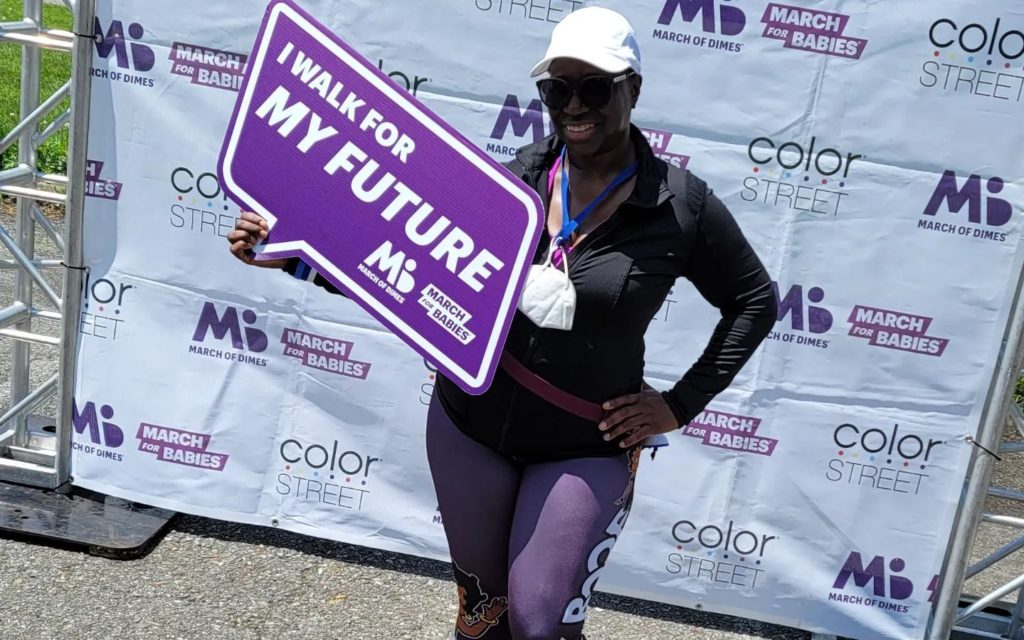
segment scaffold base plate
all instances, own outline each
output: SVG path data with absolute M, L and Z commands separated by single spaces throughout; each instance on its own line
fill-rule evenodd
M 150 551 L 176 513 L 172 511 L 151 507 L 67 485 L 55 491 L 0 482 L 0 536 L 17 538 L 63 546 L 81 548 L 93 554 L 111 558 L 130 559 L 141 557 Z

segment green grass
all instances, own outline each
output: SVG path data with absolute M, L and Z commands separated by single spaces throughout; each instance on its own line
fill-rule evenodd
M 0 47 L 0 138 L 19 122 L 21 63 L 22 46 L 4 42 Z M 40 101 L 45 100 L 71 77 L 71 52 L 43 50 L 42 55 L 40 86 Z M 39 150 L 38 166 L 44 173 L 64 173 L 66 169 L 66 158 L 68 137 L 67 126 L 43 143 Z M 48 28 L 71 30 L 72 18 L 67 8 L 62 5 L 45 4 L 43 8 L 43 25 Z M 23 17 L 23 6 L 21 0 L 0 0 L 0 21 L 17 21 Z M 17 165 L 17 143 L 0 156 L 0 169 L 7 169 Z M 54 120 L 69 104 L 66 98 L 41 124 L 40 130 Z

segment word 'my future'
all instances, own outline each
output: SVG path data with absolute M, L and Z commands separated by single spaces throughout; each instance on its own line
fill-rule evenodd
M 481 291 L 487 278 L 506 265 L 486 249 L 476 250 L 472 237 L 445 216 L 436 214 L 433 206 L 389 171 L 379 175 L 381 165 L 353 140 L 348 139 L 322 168 L 328 175 L 353 174 L 349 186 L 353 195 L 363 203 L 385 205 L 379 216 L 391 223 L 404 214 L 409 214 L 405 221 L 405 236 L 416 246 L 431 247 L 430 255 L 477 293 Z M 275 59 L 321 97 L 325 103 L 342 115 L 358 130 L 372 134 L 372 139 L 405 165 L 416 149 L 415 141 L 364 101 L 292 44 L 288 43 Z M 343 134 L 335 127 L 324 123 L 324 119 L 313 109 L 300 100 L 293 100 L 289 90 L 279 85 L 254 113 L 287 138 L 305 122 L 306 130 L 297 144 L 298 151 L 305 154 L 324 141 L 336 139 Z M 437 215 L 426 233 L 419 228 Z

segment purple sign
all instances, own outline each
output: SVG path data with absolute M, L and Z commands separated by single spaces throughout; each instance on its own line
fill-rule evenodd
M 269 240 L 258 250 L 261 258 L 301 257 L 468 392 L 480 394 L 490 385 L 542 224 L 542 206 L 536 194 L 291 1 L 275 0 L 268 7 L 221 152 L 220 173 L 226 192 L 242 206 L 263 215 L 272 227 Z

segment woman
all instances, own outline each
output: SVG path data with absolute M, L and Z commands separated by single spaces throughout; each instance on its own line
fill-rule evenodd
M 588 603 L 598 576 L 629 514 L 635 475 L 644 441 L 684 426 L 731 382 L 776 321 L 776 304 L 768 274 L 722 203 L 695 176 L 658 160 L 630 118 L 642 85 L 640 57 L 634 32 L 624 17 L 607 9 L 592 7 L 575 11 L 555 27 L 546 57 L 533 69 L 540 93 L 556 130 L 551 137 L 521 149 L 507 167 L 538 192 L 546 206 L 548 223 L 534 254 L 534 264 L 568 272 L 577 303 L 550 313 L 555 302 L 528 286 L 510 330 L 501 365 L 489 390 L 473 397 L 440 375 L 429 410 L 426 429 L 427 453 L 458 583 L 460 607 L 454 637 L 460 640 L 552 640 L 581 638 Z M 643 384 L 644 333 L 678 277 L 687 277 L 722 315 L 702 356 L 670 391 L 658 392 Z M 259 217 L 246 212 L 228 238 L 235 256 L 252 263 L 251 248 L 267 237 L 267 224 Z M 309 269 L 293 260 L 259 263 L 301 274 Z M 318 275 L 315 282 L 337 291 Z

